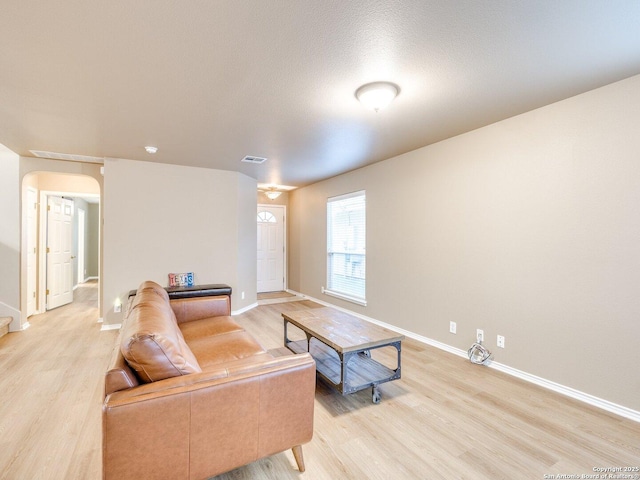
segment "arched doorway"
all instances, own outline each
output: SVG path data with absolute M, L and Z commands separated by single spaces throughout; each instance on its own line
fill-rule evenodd
M 100 185 L 96 179 L 88 175 L 41 171 L 25 174 L 22 184 L 22 270 L 23 274 L 21 302 L 24 322 L 22 329 L 28 326 L 28 317 L 68 303 L 73 300 L 73 289 L 86 280 L 100 281 L 100 240 L 101 236 Z

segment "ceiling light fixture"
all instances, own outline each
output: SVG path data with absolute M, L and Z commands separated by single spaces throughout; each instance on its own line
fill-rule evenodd
M 280 196 L 282 192 L 278 191 L 277 191 L 275 187 L 270 187 L 270 188 L 268 191 L 264 192 L 265 194 L 270 200 L 274 200 Z
M 389 82 L 374 82 L 372 83 L 366 84 L 358 88 L 355 93 L 356 98 L 364 105 L 368 108 L 372 109 L 377 112 L 390 104 L 400 91 L 398 86 Z
M 146 152 L 150 154 L 154 154 L 157 152 L 158 148 L 154 146 L 146 146 L 144 147 L 146 151 Z

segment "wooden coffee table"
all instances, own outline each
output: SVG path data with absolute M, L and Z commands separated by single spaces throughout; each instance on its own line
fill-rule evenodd
M 281 313 L 284 320 L 284 345 L 295 353 L 309 352 L 316 361 L 317 374 L 331 386 L 344 395 L 372 387 L 372 402 L 378 404 L 382 398 L 377 385 L 401 378 L 401 342 L 404 336 L 390 330 L 362 320 L 354 316 L 330 307 Z M 393 346 L 397 351 L 397 365 L 395 369 L 386 366 L 372 358 L 370 350 Z M 292 324 L 305 333 L 306 340 L 291 341 L 288 337 L 288 324 Z

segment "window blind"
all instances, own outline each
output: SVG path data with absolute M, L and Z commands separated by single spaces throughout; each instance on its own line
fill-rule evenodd
M 327 199 L 327 286 L 325 293 L 361 304 L 366 305 L 366 196 L 364 191 L 360 191 L 349 194 Z

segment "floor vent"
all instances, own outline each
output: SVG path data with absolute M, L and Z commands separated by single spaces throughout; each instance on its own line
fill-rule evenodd
M 34 150 L 30 150 L 31 153 L 37 157 L 42 158 L 71 161 L 90 163 L 95 163 L 104 164 L 104 157 L 98 157 L 82 155 L 60 153 Z
M 266 158 L 254 156 L 246 156 L 240 161 L 247 163 L 258 164 L 262 164 L 268 159 Z

